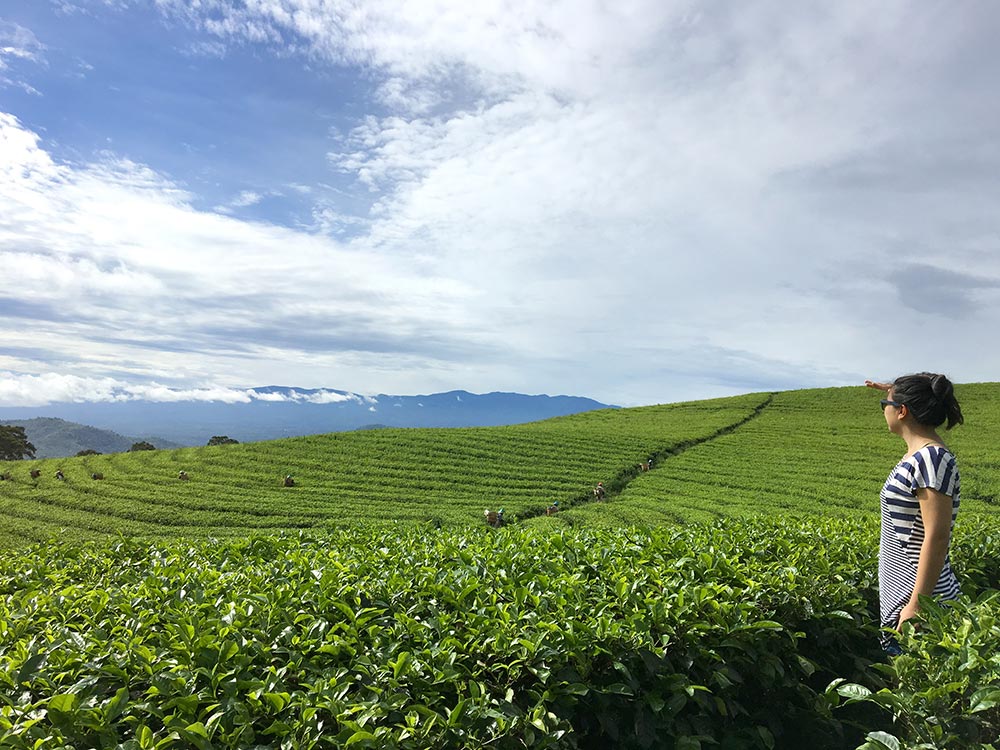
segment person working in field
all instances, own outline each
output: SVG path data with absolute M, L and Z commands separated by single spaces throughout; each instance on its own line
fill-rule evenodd
M 594 488 L 593 493 L 596 500 L 601 501 L 605 499 L 606 493 L 604 486 L 602 481 L 599 481 L 596 487 Z
M 866 386 L 886 392 L 880 404 L 888 429 L 906 443 L 906 453 L 891 471 L 880 493 L 881 527 L 879 562 L 880 611 L 882 628 L 899 630 L 903 623 L 918 616 L 920 595 L 947 600 L 954 599 L 960 594 L 958 581 L 951 567 L 948 554 L 951 534 L 960 503 L 960 482 L 956 458 L 936 430 L 946 422 L 949 430 L 964 419 L 951 382 L 944 375 L 928 373 L 901 376 L 891 383 L 865 381 Z M 882 645 L 887 654 L 895 655 L 902 652 L 892 633 L 882 632 Z

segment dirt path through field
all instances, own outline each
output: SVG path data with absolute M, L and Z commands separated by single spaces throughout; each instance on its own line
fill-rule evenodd
M 731 433 L 755 419 L 772 403 L 775 393 L 769 393 L 767 398 L 757 405 L 749 415 L 739 421 L 724 427 L 704 437 L 685 441 L 654 451 L 650 454 L 651 462 L 649 471 L 654 471 L 664 461 L 672 457 L 679 455 L 689 449 L 717 439 Z M 637 465 L 623 470 L 605 483 L 605 496 L 603 500 L 598 501 L 592 493 L 577 496 L 566 501 L 565 509 L 591 502 L 609 502 L 624 491 L 632 481 L 644 473 Z M 545 515 L 545 508 L 526 510 L 518 515 L 520 521 Z

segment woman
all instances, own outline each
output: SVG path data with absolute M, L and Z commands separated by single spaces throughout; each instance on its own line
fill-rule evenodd
M 936 430 L 943 423 L 948 430 L 964 421 L 952 384 L 943 374 L 921 373 L 897 378 L 893 383 L 865 382 L 866 386 L 885 391 L 888 397 L 880 401 L 888 429 L 906 442 L 907 452 L 890 473 L 881 491 L 881 527 L 879 568 L 881 627 L 899 630 L 903 622 L 914 618 L 919 610 L 919 595 L 948 600 L 959 596 L 959 585 L 948 560 L 950 537 L 959 506 L 959 474 L 954 454 L 947 448 Z M 883 648 L 893 656 L 901 652 L 892 635 L 882 633 Z

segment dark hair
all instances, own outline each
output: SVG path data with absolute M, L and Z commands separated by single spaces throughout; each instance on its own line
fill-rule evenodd
M 950 430 L 954 426 L 964 422 L 960 406 L 954 393 L 953 385 L 947 377 L 941 374 L 923 372 L 899 377 L 893 383 L 892 391 L 893 399 L 906 405 L 918 423 L 936 427 L 947 421 L 946 429 Z

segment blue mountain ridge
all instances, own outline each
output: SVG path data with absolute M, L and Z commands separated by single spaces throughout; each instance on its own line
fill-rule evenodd
M 216 401 L 152 402 L 140 401 L 55 403 L 38 407 L 0 407 L 0 420 L 55 417 L 125 434 L 153 434 L 179 445 L 204 445 L 212 435 L 227 435 L 242 442 L 376 427 L 451 427 L 492 426 L 522 423 L 598 409 L 615 407 L 585 397 L 537 395 L 502 392 L 475 394 L 462 390 L 411 396 L 381 394 L 368 396 L 327 388 L 310 389 L 270 385 L 251 390 L 263 397 L 244 403 L 227 403 Z

